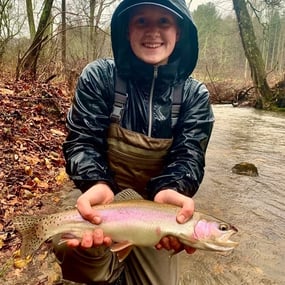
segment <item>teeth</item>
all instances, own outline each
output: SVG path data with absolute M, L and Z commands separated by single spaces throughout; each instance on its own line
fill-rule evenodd
M 161 44 L 155 44 L 148 43 L 144 44 L 145 47 L 152 48 L 156 48 L 161 46 Z

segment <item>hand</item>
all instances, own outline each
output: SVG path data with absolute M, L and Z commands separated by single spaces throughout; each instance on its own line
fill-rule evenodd
M 112 202 L 114 198 L 114 194 L 110 188 L 105 182 L 99 182 L 90 188 L 78 198 L 76 206 L 78 210 L 82 217 L 92 223 L 97 225 L 101 223 L 101 218 L 98 214 L 92 207 L 93 205 L 102 204 L 106 204 Z M 71 247 L 75 247 L 80 246 L 84 248 L 89 248 L 93 246 L 98 246 L 102 245 L 109 246 L 113 243 L 110 237 L 105 237 L 102 229 L 98 228 L 91 232 L 86 232 L 84 233 L 81 241 L 75 239 L 71 239 L 67 241 L 67 245 Z
M 154 199 L 155 202 L 161 203 L 165 203 L 179 206 L 182 209 L 178 213 L 176 218 L 178 223 L 184 223 L 188 221 L 192 217 L 194 210 L 194 203 L 193 199 L 184 195 L 179 193 L 172 189 L 166 189 L 157 193 Z M 156 246 L 157 249 L 161 249 L 163 248 L 169 250 L 174 250 L 175 254 L 185 249 L 187 253 L 191 254 L 195 252 L 194 248 L 187 246 L 183 244 L 175 237 L 167 236 L 162 238 Z

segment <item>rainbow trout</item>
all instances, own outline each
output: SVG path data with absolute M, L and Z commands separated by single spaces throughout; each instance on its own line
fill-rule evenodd
M 111 237 L 114 243 L 110 250 L 117 253 L 119 260 L 122 261 L 128 254 L 134 246 L 148 247 L 156 245 L 162 237 L 170 235 L 178 238 L 181 243 L 199 249 L 215 251 L 228 251 L 236 247 L 238 243 L 228 239 L 238 231 L 234 226 L 205 214 L 199 212 L 195 212 L 190 220 L 183 224 L 177 223 L 176 216 L 180 208 L 176 206 L 144 200 L 136 193 L 125 190 L 113 203 L 102 205 L 97 205 L 93 208 L 99 213 L 102 218 L 102 223 L 99 225 L 94 225 L 83 218 L 76 209 L 49 215 L 39 216 L 19 216 L 14 218 L 13 222 L 16 230 L 22 235 L 21 256 L 27 256 L 32 254 L 47 240 L 58 234 L 62 234 L 62 239 L 75 238 L 80 240 L 84 232 L 94 230 L 95 226 L 103 229 L 105 235 Z M 121 197 L 129 200 L 121 200 Z

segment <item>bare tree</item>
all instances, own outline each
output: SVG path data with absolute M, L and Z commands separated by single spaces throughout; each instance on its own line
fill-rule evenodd
M 36 32 L 35 27 L 33 12 L 33 9 L 32 0 L 26 0 L 26 8 L 28 20 L 29 29 L 30 33 L 30 38 L 33 39 L 35 35 Z
M 61 55 L 62 63 L 65 70 L 66 66 L 66 0 L 62 0 L 61 9 L 62 10 L 61 13 L 62 18 L 61 29 Z
M 258 106 L 265 109 L 272 100 L 273 93 L 269 86 L 266 78 L 267 76 L 265 69 L 265 65 L 263 60 L 262 55 L 258 47 L 256 42 L 256 38 L 251 18 L 247 9 L 246 0 L 233 0 L 233 4 L 236 15 L 238 21 L 238 25 L 243 46 L 245 54 L 249 64 L 251 71 L 251 76 L 257 90 L 260 96 L 258 99 Z
M 17 66 L 16 75 L 17 81 L 20 77 L 23 79 L 34 80 L 36 79 L 37 63 L 41 50 L 43 43 L 47 40 L 48 36 L 44 36 L 45 32 L 48 28 L 50 23 L 49 23 L 53 1 L 54 0 L 45 0 L 38 27 L 34 38 L 32 43 L 22 58 L 20 58 Z
M 17 35 L 18 35 L 23 25 L 24 21 L 19 19 L 19 15 L 16 15 L 14 9 L 15 4 L 13 0 L 0 0 L 0 64 L 2 61 L 2 59 L 7 47 L 8 43 Z
M 86 19 L 86 23 L 88 27 L 86 34 L 86 26 L 82 30 L 88 37 L 86 40 L 86 47 L 87 51 L 85 55 L 88 61 L 93 60 L 97 58 L 102 56 L 102 52 L 104 54 L 106 49 L 103 48 L 106 46 L 106 37 L 109 38 L 109 34 L 107 32 L 110 20 L 110 17 L 106 16 L 113 10 L 112 8 L 118 0 L 103 0 L 99 1 L 93 0 L 77 2 L 77 10 L 79 10 L 85 15 Z
M 95 35 L 95 14 L 96 4 L 96 0 L 90 0 L 90 8 L 89 25 L 90 32 L 89 37 L 89 39 L 88 44 L 90 41 L 90 45 L 93 46 L 94 39 Z M 94 52 L 94 49 L 93 50 Z

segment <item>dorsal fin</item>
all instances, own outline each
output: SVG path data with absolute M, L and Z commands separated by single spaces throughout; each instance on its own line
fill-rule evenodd
M 130 200 L 141 200 L 144 198 L 134 190 L 129 188 L 123 190 L 117 194 L 115 196 L 114 201 L 119 201 Z

